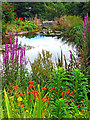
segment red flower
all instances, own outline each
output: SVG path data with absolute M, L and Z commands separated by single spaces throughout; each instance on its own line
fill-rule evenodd
M 15 19 L 18 20 L 18 17 Z
M 18 98 L 18 96 L 15 97 Z
M 30 91 L 26 93 L 28 94 L 26 95 L 28 95 L 32 92 Z
M 34 81 L 30 81 L 27 83 L 34 83 Z
M 69 93 L 70 96 L 74 95 L 75 97 L 75 94 L 71 91 L 70 95 Z
M 46 90 L 47 88 L 46 87 L 42 88 L 41 86 L 41 90 Z
M 17 91 L 18 89 L 18 85 L 12 87 L 14 90 L 16 88 Z
M 37 94 L 33 94 L 34 97 L 37 97 Z
M 52 89 L 55 89 L 53 86 Z
M 36 87 L 33 85 L 29 85 L 30 86 L 26 88 L 29 88 L 27 89 L 34 88 Z
M 24 94 L 21 93 L 17 96 L 20 96 Z
M 18 85 L 16 85 L 16 89 L 18 90 Z
M 29 100 L 30 103 L 32 100 Z
M 62 92 L 61 94 L 64 95 L 66 93 Z
M 68 90 L 67 89 L 66 94 L 69 94 L 70 92 L 70 90 Z
M 11 95 L 11 90 L 9 90 L 8 91 Z
M 80 105 L 76 106 L 78 107 L 82 106 Z
M 15 89 L 17 87 L 13 86 L 12 88 Z

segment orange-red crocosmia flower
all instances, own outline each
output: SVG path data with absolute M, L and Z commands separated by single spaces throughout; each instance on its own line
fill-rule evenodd
M 24 94 L 21 93 L 17 96 L 22 96 Z
M 66 93 L 62 92 L 61 94 L 64 95 Z
M 11 90 L 9 90 L 8 91 L 11 95 Z
M 69 94 L 70 92 L 70 90 L 68 90 L 67 89 L 66 94 Z
M 18 17 L 15 19 L 18 20 Z
M 42 90 L 43 90 L 42 86 L 41 89 Z
M 16 85 L 16 89 L 18 90 L 18 85 Z
M 18 98 L 18 96 L 15 97 Z
M 28 95 L 32 92 L 30 91 L 26 93 L 28 94 L 26 95 Z
M 29 84 L 34 83 L 34 81 L 30 81 L 27 83 L 31 83 Z
M 23 103 L 22 105 L 21 103 L 21 107 L 24 107 Z
M 55 89 L 53 86 L 52 89 Z
M 75 96 L 75 94 L 71 91 L 72 92 L 68 95 L 73 96 L 71 95 Z
M 30 103 L 32 100 L 29 100 Z
M 48 116 L 48 113 L 45 114 Z
M 37 97 L 37 94 L 33 94 L 34 97 Z
M 35 90 L 33 90 L 33 93 L 39 93 Z
M 42 88 L 41 86 L 41 90 L 47 90 L 47 88 L 46 87 Z
M 48 101 L 52 98 L 47 98 L 47 102 Z
M 18 85 L 12 87 L 14 90 L 16 88 L 17 91 L 18 89 Z
M 78 107 L 82 106 L 80 105 L 76 106 Z
M 15 86 L 11 87 L 14 89 L 17 87 Z

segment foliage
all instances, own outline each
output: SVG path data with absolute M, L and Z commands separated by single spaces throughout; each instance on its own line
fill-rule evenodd
M 33 61 L 35 62 L 31 64 L 32 72 L 32 79 L 36 81 L 36 82 L 42 86 L 43 85 L 44 87 L 46 83 L 47 85 L 47 82 L 50 78 L 50 74 L 53 67 L 53 64 L 51 60 L 51 55 L 47 50 L 46 53 L 43 49 L 42 52 L 42 56 L 40 53 L 37 59 Z
M 71 15 L 67 16 L 64 16 L 59 19 L 56 20 L 56 25 L 54 26 L 58 28 L 56 29 L 63 30 L 67 30 L 69 33 L 69 29 L 70 30 L 74 27 L 82 25 L 81 26 L 83 25 L 83 21 L 80 17 L 73 15 L 75 16 L 69 16 Z
M 78 26 L 74 27 L 70 30 L 69 35 L 70 39 L 73 39 L 74 41 L 74 42 L 78 48 L 80 47 L 81 49 L 82 45 L 81 32 L 82 31 L 84 30 L 83 26 Z M 84 33 L 83 34 L 84 36 Z
M 22 88 L 21 84 L 17 81 L 15 84 L 15 82 L 9 86 L 7 86 L 7 90 L 4 89 L 4 93 L 2 98 L 2 104 L 3 112 L 2 110 L 3 115 L 3 118 L 11 118 L 11 114 L 12 116 L 12 118 L 42 118 L 40 117 L 47 118 L 83 118 L 81 117 L 86 118 L 88 117 L 88 111 L 87 113 L 88 107 L 88 102 L 87 91 L 85 85 L 88 83 L 84 81 L 87 81 L 85 76 L 81 73 L 80 73 L 79 69 L 76 69 L 70 73 L 61 67 L 60 66 L 57 70 L 53 70 L 52 73 L 52 78 L 51 83 L 46 85 L 46 87 L 40 87 L 40 85 L 39 84 L 37 88 L 37 83 L 34 81 L 26 81 L 28 82 L 26 86 L 27 89 L 22 89 Z M 57 87 L 58 85 L 60 86 L 59 88 L 61 87 L 61 91 L 57 91 L 58 87 Z M 57 85 L 57 78 L 61 85 L 61 86 L 59 84 Z M 69 79 L 72 83 L 65 82 L 65 80 L 69 81 Z M 67 85 L 63 83 L 67 83 L 69 85 Z M 80 97 L 80 101 L 78 100 L 76 100 L 79 99 Z M 74 88 L 73 90 L 73 86 L 75 86 Z M 74 81 L 75 79 L 77 81 Z M 53 97 L 57 96 L 56 97 L 56 98 Z M 52 83 L 53 85 L 50 84 Z M 72 75 L 73 73 L 73 77 Z M 83 96 L 83 100 L 82 98 Z M 74 85 L 73 83 L 74 82 Z M 66 88 L 68 89 L 65 89 Z M 77 99 L 76 98 L 77 96 Z
M 90 62 L 89 63 L 90 56 L 90 41 L 89 43 L 90 39 L 90 24 L 88 20 L 88 16 L 84 17 L 84 31 L 81 31 L 81 37 L 82 43 L 81 41 L 82 47 L 81 49 L 78 49 L 80 54 L 80 59 L 82 72 L 83 71 L 86 75 L 87 71 L 88 66 L 89 68 Z
M 14 6 L 12 3 L 4 2 L 2 4 L 2 21 L 5 21 L 3 22 L 8 23 L 9 22 L 10 23 L 15 19 Z
M 65 9 L 63 3 L 59 2 L 57 3 L 47 3 L 45 4 L 47 16 L 48 20 L 54 20 L 54 18 L 57 18 L 55 17 L 59 18 L 65 14 Z M 48 15 L 48 13 L 49 13 L 49 14 Z
M 83 17 L 87 14 L 85 13 L 89 13 L 89 17 L 90 15 L 90 9 L 89 5 L 90 7 L 90 2 L 85 2 L 87 3 L 81 2 L 83 3 L 79 2 L 66 2 L 68 3 L 64 3 L 66 11 L 66 14 L 69 15 L 76 15 L 77 16 L 78 15 Z

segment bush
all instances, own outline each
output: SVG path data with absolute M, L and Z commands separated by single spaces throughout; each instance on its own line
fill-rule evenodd
M 76 16 L 72 16 L 68 15 L 70 16 L 64 16 L 59 19 L 56 20 L 56 24 L 58 27 L 58 29 L 63 30 L 70 30 L 74 27 L 82 25 L 81 26 L 83 25 L 83 21 L 80 17 Z

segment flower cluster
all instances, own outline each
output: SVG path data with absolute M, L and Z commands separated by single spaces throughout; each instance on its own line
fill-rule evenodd
M 22 17 L 18 18 L 17 16 L 16 20 L 18 20 L 22 21 L 24 19 Z
M 14 65 L 18 65 L 16 64 L 15 63 L 18 63 L 19 59 L 19 54 L 20 56 L 20 64 L 25 63 L 26 66 L 28 62 L 25 57 L 25 49 L 24 47 L 24 51 L 22 47 L 19 48 L 18 45 L 18 36 L 16 39 L 16 45 L 14 44 L 12 44 L 12 40 L 10 37 L 10 52 L 6 42 L 5 47 L 5 53 L 3 59 L 3 63 L 6 69 L 7 69 L 7 66 L 9 66 L 9 63 L 13 63 L 12 64 L 14 63 Z M 7 65 L 7 64 L 8 64 L 8 65 Z
M 18 90 L 18 85 L 14 86 L 11 88 Z
M 70 96 L 75 96 L 75 94 L 71 91 L 71 94 L 69 89 L 68 91 L 67 89 L 67 91 L 60 93 L 63 95 L 68 94 Z

